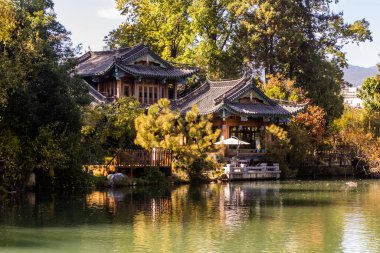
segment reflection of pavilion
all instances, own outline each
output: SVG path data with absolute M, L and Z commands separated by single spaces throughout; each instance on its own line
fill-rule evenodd
M 263 206 L 265 207 L 269 202 L 273 205 L 281 206 L 281 200 L 278 198 L 280 190 L 280 186 L 279 182 L 246 182 L 242 184 L 234 183 L 227 183 L 222 190 L 220 198 L 220 213 L 222 220 L 225 220 L 226 225 L 232 228 L 237 227 L 249 219 L 252 214 L 252 210 L 254 210 L 254 214 L 257 218 L 261 216 Z
M 241 184 L 227 183 L 224 187 L 224 201 L 226 205 L 244 206 L 251 205 L 253 201 L 261 200 L 265 200 L 269 197 L 277 196 L 279 195 L 280 183 L 275 181 L 269 183 L 267 182 L 252 182 Z

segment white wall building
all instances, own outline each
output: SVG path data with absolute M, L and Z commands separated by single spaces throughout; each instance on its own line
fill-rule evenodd
M 342 94 L 344 99 L 344 103 L 350 106 L 351 107 L 358 107 L 363 108 L 363 101 L 357 96 L 358 94 L 358 88 L 356 87 L 348 87 L 350 88 L 345 88 L 342 90 Z

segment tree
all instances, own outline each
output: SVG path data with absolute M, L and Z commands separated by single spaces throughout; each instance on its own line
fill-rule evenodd
M 322 143 L 324 139 L 326 132 L 326 114 L 322 108 L 318 106 L 308 105 L 305 112 L 299 113 L 291 120 L 291 125 L 304 129 L 307 133 L 312 139 L 316 147 Z
M 204 177 L 203 172 L 207 169 L 214 169 L 218 166 L 213 159 L 208 158 L 208 153 L 216 151 L 216 148 L 214 144 L 217 140 L 220 134 L 220 130 L 219 129 L 215 131 L 212 128 L 211 115 L 207 116 L 200 116 L 197 106 L 193 106 L 190 111 L 187 112 L 185 116 L 185 128 L 183 129 L 182 136 L 184 136 L 185 144 L 181 146 L 180 153 L 177 160 L 176 166 L 181 169 L 187 172 L 191 180 L 200 180 Z
M 169 100 L 165 99 L 160 99 L 157 104 L 151 105 L 148 110 L 147 114 L 143 114 L 136 118 L 135 125 L 137 135 L 136 136 L 135 143 L 145 149 L 150 151 L 154 148 L 161 148 L 173 151 L 175 154 L 180 152 L 181 141 L 182 143 L 184 138 L 180 135 L 183 133 L 184 124 L 183 120 L 178 112 L 173 112 L 171 109 Z
M 240 53 L 240 49 L 236 47 L 236 28 L 239 24 L 239 20 L 234 15 L 230 8 L 234 0 L 224 0 L 220 1 L 210 0 L 162 0 L 158 1 L 148 0 L 116 0 L 117 6 L 126 17 L 126 21 L 116 29 L 110 32 L 105 39 L 106 43 L 112 47 L 134 45 L 141 42 L 148 44 L 151 48 L 166 60 L 193 64 L 198 66 L 209 75 L 218 78 L 240 75 L 243 58 Z
M 356 172 L 362 175 L 375 174 L 380 174 L 380 142 L 379 133 L 376 134 L 371 128 L 368 128 L 368 121 L 373 126 L 379 128 L 380 124 L 379 115 L 373 115 L 368 119 L 368 111 L 356 108 L 346 107 L 344 113 L 341 118 L 335 120 L 333 125 L 334 127 L 334 141 L 335 147 L 339 152 L 347 154 L 352 160 Z
M 310 134 L 303 128 L 296 125 L 290 125 L 286 127 L 282 127 L 273 124 L 266 127 L 266 131 L 273 136 L 273 141 L 269 147 L 269 151 L 274 162 L 279 162 L 282 169 L 282 175 L 286 177 L 287 176 L 294 176 L 306 161 L 310 161 L 315 158 L 314 155 L 314 148 Z
M 267 77 L 268 79 L 267 83 L 263 84 L 262 85 L 265 94 L 271 98 L 281 100 L 285 100 L 293 102 L 305 102 L 306 98 L 306 95 L 301 88 L 296 88 L 294 87 L 295 83 L 295 81 L 288 79 L 284 78 L 284 76 L 278 73 L 279 74 L 274 75 L 270 75 Z
M 304 112 L 299 113 L 291 119 L 290 124 L 280 127 L 282 126 L 271 125 L 266 127 L 266 129 L 273 137 L 273 141 L 269 147 L 269 151 L 276 162 L 280 162 L 283 172 L 285 176 L 293 175 L 301 169 L 305 163 L 308 165 L 319 162 L 318 151 L 324 150 L 325 140 L 327 136 L 326 125 L 326 114 L 321 107 L 309 105 Z
M 106 42 L 111 46 L 126 46 L 135 45 L 141 42 L 148 44 L 154 51 L 158 53 L 164 58 L 168 60 L 176 59 L 189 53 L 188 46 L 192 43 L 195 38 L 190 29 L 189 20 L 188 8 L 191 3 L 189 0 L 183 0 L 167 1 L 163 0 L 159 1 L 143 0 L 116 0 L 117 6 L 126 17 L 126 22 L 121 25 L 118 29 L 111 31 L 109 35 L 105 38 Z
M 33 1 L 1 0 L 0 23 L 1 28 L 0 39 L 0 88 L 1 92 L 0 115 L 0 141 L 0 160 L 5 160 L 5 168 L 4 181 L 8 189 L 21 190 L 30 173 L 45 174 L 50 171 L 52 176 L 48 179 L 60 186 L 66 186 L 72 182 L 67 180 L 70 175 L 81 172 L 80 162 L 77 154 L 80 146 L 81 106 L 89 102 L 86 86 L 79 79 L 73 76 L 74 64 L 71 59 L 75 52 L 70 42 L 69 34 L 61 24 L 57 22 L 53 9 L 54 5 L 51 0 Z
M 90 164 L 94 164 L 104 162 L 104 156 L 108 154 L 113 156 L 121 149 L 134 147 L 134 140 L 136 136 L 135 125 L 135 119 L 140 115 L 144 113 L 144 109 L 140 107 L 140 103 L 135 98 L 129 97 L 122 97 L 110 104 L 93 106 L 87 107 L 83 116 L 83 125 L 81 130 L 82 136 L 82 144 L 85 148 L 83 154 L 85 163 Z
M 161 148 L 171 150 L 174 158 L 175 167 L 187 172 L 191 180 L 197 180 L 203 177 L 203 170 L 215 166 L 208 158 L 207 153 L 215 150 L 213 145 L 221 132 L 212 130 L 212 124 L 209 117 L 205 116 L 200 116 L 196 106 L 186 113 L 185 118 L 182 117 L 179 112 L 171 110 L 169 100 L 165 99 L 160 99 L 158 103 L 149 107 L 147 114 L 143 114 L 136 118 L 135 125 L 137 134 L 135 143 L 150 151 L 156 148 Z
M 140 103 L 134 98 L 129 97 L 125 97 L 119 99 L 110 105 L 105 107 L 105 114 L 106 122 L 103 134 L 103 139 L 106 139 L 110 142 L 114 143 L 113 148 L 124 148 L 133 146 L 135 137 L 136 135 L 134 123 L 135 119 L 144 112 L 144 109 L 140 107 Z
M 344 45 L 351 42 L 360 42 L 373 39 L 368 29 L 369 23 L 363 19 L 350 24 L 344 23 L 343 13 L 336 14 L 330 11 L 330 5 L 332 1 L 316 0 L 261 0 L 243 1 L 236 1 L 235 9 L 242 25 L 240 28 L 239 37 L 247 52 L 245 54 L 256 67 L 265 69 L 265 75 L 281 73 L 287 78 L 295 81 L 295 86 L 303 89 L 314 104 L 321 106 L 330 117 L 338 117 L 343 110 L 342 101 L 340 94 L 340 88 L 343 81 L 341 67 L 346 66 L 346 59 L 344 54 L 341 50 Z
M 193 62 L 207 70 L 207 74 L 213 78 L 226 78 L 235 77 L 241 74 L 244 57 L 240 52 L 240 48 L 237 47 L 239 38 L 237 36 L 236 32 L 239 25 L 239 20 L 236 16 L 232 8 L 231 8 L 235 1 L 231 0 L 222 0 L 218 1 L 212 0 L 193 0 L 189 8 L 189 15 L 192 21 L 190 24 L 193 32 L 196 36 L 194 51 Z
M 374 77 L 370 77 L 365 80 L 363 84 L 360 88 L 358 94 L 359 98 L 363 100 L 365 108 L 369 111 L 372 112 L 379 112 L 380 110 L 380 79 L 379 75 Z
M 117 4 L 126 16 L 127 20 L 123 25 L 109 34 L 107 41 L 109 45 L 131 45 L 143 40 L 165 59 L 194 64 L 200 66 L 211 78 L 232 78 L 242 74 L 244 70 L 243 64 L 251 65 L 256 69 L 265 69 L 265 75 L 283 74 L 284 78 L 295 81 L 294 87 L 303 89 L 313 104 L 323 107 L 329 118 L 339 117 L 343 110 L 343 100 L 339 93 L 343 82 L 343 74 L 341 68 L 347 64 L 345 55 L 342 51 L 343 46 L 349 43 L 357 43 L 372 39 L 368 22 L 363 19 L 347 24 L 343 18 L 343 13 L 334 13 L 329 10 L 333 1 L 317 0 L 198 0 L 162 0 L 158 1 L 148 0 L 118 0 Z

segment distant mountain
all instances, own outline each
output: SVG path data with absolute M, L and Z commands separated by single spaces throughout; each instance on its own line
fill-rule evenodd
M 375 75 L 379 72 L 377 66 L 375 66 L 367 68 L 357 66 L 349 65 L 348 68 L 344 69 L 344 80 L 356 87 L 356 86 L 360 86 L 364 81 L 367 78 Z

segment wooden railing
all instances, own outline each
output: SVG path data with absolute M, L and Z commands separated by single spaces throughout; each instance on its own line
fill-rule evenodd
M 171 151 L 163 149 L 155 149 L 152 151 L 148 151 L 140 149 L 127 149 L 117 151 L 115 155 L 107 164 L 99 165 L 83 165 L 83 171 L 90 172 L 98 176 L 106 176 L 111 173 L 114 173 L 119 171 L 123 171 L 133 177 L 133 170 L 138 168 L 145 169 L 152 167 L 157 167 L 161 170 L 167 171 L 163 173 L 171 174 L 172 155 Z
M 111 164 L 113 165 L 127 167 L 152 167 L 150 166 L 159 167 L 170 167 L 172 162 L 172 156 L 171 151 L 163 149 L 154 149 L 150 151 L 139 149 L 127 149 L 118 152 L 116 156 L 113 160 Z

